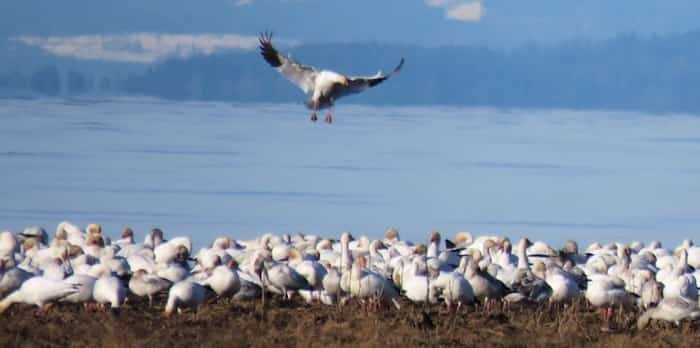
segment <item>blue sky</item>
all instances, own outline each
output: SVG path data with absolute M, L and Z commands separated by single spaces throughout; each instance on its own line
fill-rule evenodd
M 195 35 L 205 33 L 223 35 L 253 36 L 267 28 L 272 29 L 281 37 L 300 43 L 371 41 L 428 45 L 484 44 L 496 47 L 509 47 L 533 42 L 548 43 L 580 38 L 599 40 L 631 33 L 647 36 L 664 35 L 696 29 L 700 3 L 696 0 L 659 1 L 655 0 L 589 0 L 585 1 L 563 0 L 520 1 L 514 0 L 288 0 L 114 0 L 10 0 L 0 2 L 0 38 L 32 37 L 36 46 L 42 46 L 40 39 L 86 35 L 122 35 L 139 33 Z M 229 49 L 237 37 L 229 37 L 223 47 Z M 250 48 L 250 41 L 245 41 L 240 48 Z M 198 38 L 186 37 L 188 43 Z M 71 50 L 71 46 L 62 49 Z

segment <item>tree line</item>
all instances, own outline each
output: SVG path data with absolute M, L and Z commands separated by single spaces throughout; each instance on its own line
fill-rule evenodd
M 700 83 L 700 30 L 668 37 L 642 38 L 630 35 L 602 42 L 582 40 L 553 45 L 527 45 L 514 49 L 496 49 L 483 46 L 451 47 L 426 47 L 372 43 L 327 44 L 309 45 L 292 48 L 293 58 L 307 64 L 355 75 L 374 75 L 379 68 L 389 72 L 402 56 L 406 58 L 404 69 L 397 77 L 361 96 L 349 97 L 358 103 L 380 104 L 421 105 L 432 104 L 505 107 L 544 107 L 622 109 L 700 112 L 700 98 L 696 97 L 695 89 Z M 76 71 L 60 74 L 55 67 L 46 68 L 30 76 L 0 75 L 0 88 L 26 88 L 46 95 L 106 90 L 122 94 L 144 95 L 179 100 L 216 100 L 250 102 L 298 102 L 304 98 L 303 93 L 285 80 L 262 60 L 257 52 L 232 51 L 203 56 L 170 59 L 150 66 L 145 72 L 129 76 L 121 81 L 111 81 L 83 75 Z

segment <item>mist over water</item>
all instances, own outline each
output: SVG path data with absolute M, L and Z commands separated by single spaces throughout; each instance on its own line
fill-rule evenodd
M 73 100 L 1 100 L 0 104 L 0 229 L 20 230 L 29 225 L 43 225 L 51 235 L 59 221 L 68 220 L 83 226 L 94 221 L 102 224 L 108 236 L 117 237 L 123 226 L 131 224 L 140 240 L 150 227 L 160 226 L 168 237 L 187 233 L 199 247 L 221 234 L 244 240 L 266 232 L 288 233 L 305 232 L 337 237 L 344 230 L 379 238 L 388 226 L 396 226 L 405 240 L 424 241 L 432 229 L 450 238 L 458 230 L 544 240 L 558 245 L 573 237 L 584 246 L 593 241 L 660 240 L 669 246 L 697 236 L 700 223 L 700 118 L 690 115 L 664 115 L 624 112 L 432 107 L 419 108 L 340 105 L 335 109 L 333 125 L 309 123 L 307 111 L 300 105 L 173 102 L 148 99 Z

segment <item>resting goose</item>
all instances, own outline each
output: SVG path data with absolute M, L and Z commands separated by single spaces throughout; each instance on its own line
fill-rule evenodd
M 25 281 L 20 287 L 5 298 L 0 303 L 0 314 L 6 311 L 13 303 L 23 303 L 36 305 L 40 308 L 37 313 L 44 314 L 48 308 L 44 306 L 50 304 L 78 291 L 74 285 L 66 283 L 61 280 L 55 280 L 39 276 L 35 276 Z
M 300 64 L 289 57 L 281 54 L 274 48 L 271 41 L 273 36 L 269 33 L 264 33 L 259 38 L 261 55 L 268 63 L 290 81 L 302 89 L 306 94 L 310 94 L 310 98 L 304 103 L 312 112 L 311 121 L 315 122 L 317 118 L 317 111 L 327 108 L 331 109 L 337 99 L 345 96 L 358 93 L 375 86 L 386 80 L 401 69 L 404 62 L 403 58 L 390 74 L 377 73 L 373 76 L 359 77 L 352 77 L 327 70 L 320 70 L 314 67 Z M 325 118 L 326 123 L 333 123 L 330 109 Z
M 218 297 L 227 297 L 235 295 L 241 289 L 241 281 L 237 272 L 238 265 L 236 261 L 232 259 L 225 264 L 219 259 L 215 268 L 211 271 L 211 275 L 201 282 L 202 285 L 208 286 L 216 293 Z
M 175 284 L 170 288 L 168 298 L 165 309 L 165 316 L 169 317 L 175 310 L 179 311 L 184 308 L 191 308 L 195 310 L 205 301 L 207 293 L 207 289 L 203 286 L 197 283 L 188 280 L 184 280 Z
M 700 309 L 696 303 L 686 301 L 680 298 L 673 298 L 669 299 L 664 299 L 655 307 L 650 308 L 643 314 L 639 318 L 637 324 L 639 329 L 642 329 L 646 327 L 651 319 L 662 320 L 672 322 L 678 325 L 681 320 L 687 319 L 694 320 L 700 318 Z

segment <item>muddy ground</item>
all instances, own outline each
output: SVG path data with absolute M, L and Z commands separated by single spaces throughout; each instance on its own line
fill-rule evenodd
M 161 347 L 227 346 L 282 347 L 292 346 L 313 347 L 350 346 L 356 347 L 399 346 L 472 346 L 519 347 L 545 346 L 654 347 L 700 346 L 700 323 L 682 323 L 677 327 L 671 324 L 653 322 L 646 330 L 636 330 L 636 313 L 617 313 L 609 325 L 603 324 L 596 310 L 579 301 L 564 308 L 550 308 L 546 306 L 529 306 L 509 309 L 497 308 L 489 312 L 473 307 L 464 307 L 456 314 L 447 313 L 444 308 L 433 306 L 425 307 L 404 302 L 401 310 L 387 308 L 368 312 L 356 302 L 343 307 L 311 306 L 295 301 L 268 300 L 264 307 L 260 302 L 248 303 L 220 301 L 203 306 L 198 313 L 186 312 L 166 319 L 162 313 L 162 300 L 149 309 L 147 302 L 132 300 L 117 312 L 87 309 L 79 305 L 60 304 L 54 307 L 44 316 L 37 316 L 35 306 L 15 305 L 0 318 L 0 346 L 7 347 L 74 346 L 105 347 Z

